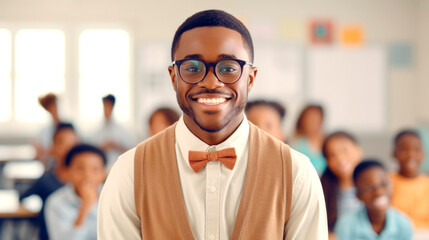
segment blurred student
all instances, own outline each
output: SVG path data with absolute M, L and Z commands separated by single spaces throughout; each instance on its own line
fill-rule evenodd
M 49 93 L 45 95 L 38 98 L 39 103 L 49 114 L 51 118 L 51 123 L 41 129 L 38 136 L 36 140 L 33 144 L 36 150 L 36 154 L 35 159 L 41 160 L 46 166 L 46 160 L 49 155 L 49 152 L 52 146 L 52 139 L 56 126 L 60 123 L 60 119 L 58 115 L 57 104 L 57 97 L 54 93 Z
M 398 133 L 394 139 L 394 150 L 393 155 L 399 164 L 399 171 L 390 176 L 393 184 L 392 206 L 397 208 L 409 216 L 413 222 L 416 229 L 429 229 L 429 177 L 420 173 L 420 165 L 424 157 L 424 154 L 421 140 L 417 132 L 413 130 L 405 130 Z
M 174 109 L 167 107 L 161 107 L 154 111 L 151 115 L 149 119 L 149 126 L 150 136 L 154 136 L 156 134 L 160 132 L 179 120 L 179 115 Z
M 59 189 L 48 198 L 46 203 L 45 214 L 50 239 L 55 240 L 82 240 L 97 239 L 97 210 L 99 193 L 106 176 L 105 168 L 106 158 L 102 150 L 92 145 L 81 144 L 73 147 L 66 157 L 65 164 L 68 170 L 69 178 L 68 184 Z
M 41 214 L 36 218 L 39 225 L 39 237 L 43 240 L 48 238 L 44 216 L 43 214 L 44 204 L 49 195 L 61 187 L 67 180 L 67 171 L 64 163 L 66 155 L 72 147 L 78 144 L 79 140 L 72 124 L 68 123 L 59 123 L 56 128 L 53 137 L 53 145 L 50 152 L 53 160 L 55 161 L 53 166 L 49 169 L 26 190 L 20 197 L 21 200 L 32 195 L 37 195 L 41 198 L 43 205 L 42 204 Z
M 113 116 L 113 112 L 116 100 L 115 96 L 110 94 L 103 97 L 102 100 L 103 104 L 105 121 L 101 128 L 93 134 L 93 138 L 94 144 L 101 148 L 106 154 L 108 162 L 107 163 L 107 169 L 110 169 L 119 156 L 131 147 L 134 141 L 128 131 L 116 122 Z
M 356 189 L 353 182 L 353 172 L 357 164 L 361 161 L 362 155 L 362 151 L 356 140 L 350 133 L 339 131 L 331 134 L 326 138 L 322 146 L 322 152 L 327 161 L 327 168 L 321 177 L 321 181 L 324 193 L 328 219 L 328 229 L 332 235 L 337 219 L 347 213 L 355 211 L 361 207 L 361 203 L 356 196 Z
M 256 125 L 263 130 L 271 135 L 284 142 L 285 142 L 286 138 L 284 132 L 282 128 L 282 123 L 284 119 L 285 115 L 285 108 L 279 103 L 274 101 L 258 100 L 248 102 L 245 108 L 245 112 L 247 117 L 249 121 Z
M 355 239 L 376 240 L 411 240 L 413 236 L 413 230 L 411 222 L 406 215 L 402 213 L 390 206 L 390 199 L 392 191 L 387 172 L 382 164 L 377 161 L 371 160 L 364 161 L 357 165 L 353 174 L 353 179 L 357 189 L 357 196 L 366 206 L 357 211 L 341 217 L 336 225 L 335 230 L 338 240 L 351 240 Z
M 324 138 L 323 125 L 324 115 L 324 111 L 321 105 L 307 105 L 302 111 L 299 116 L 296 124 L 294 140 L 291 145 L 298 151 L 304 154 L 309 157 L 311 162 L 317 171 L 320 176 L 325 170 L 326 168 L 326 161 L 322 154 L 321 150 Z

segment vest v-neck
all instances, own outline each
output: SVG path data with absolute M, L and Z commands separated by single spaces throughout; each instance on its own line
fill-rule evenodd
M 176 156 L 176 151 L 174 150 L 175 132 L 173 127 L 168 130 L 167 137 L 168 141 L 170 141 L 166 146 L 174 148 L 168 150 L 169 154 L 170 163 L 166 164 L 168 175 L 170 176 L 169 181 L 173 190 L 172 197 L 176 205 L 176 215 L 182 227 L 183 233 L 186 239 L 196 239 L 193 235 L 187 215 L 185 203 L 183 197 L 182 186 L 181 188 Z M 242 229 L 246 221 L 246 214 L 249 207 L 249 203 L 253 193 L 253 186 L 255 182 L 256 170 L 256 159 L 255 158 L 256 154 L 251 154 L 251 150 L 255 148 L 249 147 L 249 156 L 245 179 L 242 190 L 242 196 L 239 205 L 236 218 L 234 225 L 231 240 L 240 239 Z M 250 135 L 255 135 L 254 125 L 250 124 Z M 257 146 L 258 144 L 254 139 L 250 138 L 250 146 Z
M 290 215 L 292 199 L 292 180 L 290 151 L 288 146 L 262 132 L 254 125 L 249 123 L 250 127 L 248 164 L 242 190 L 242 194 L 232 232 L 230 240 L 249 239 L 285 239 L 285 227 Z M 137 148 L 135 158 L 135 194 L 136 210 L 141 220 L 142 238 L 144 234 L 148 238 L 161 236 L 165 239 L 174 239 L 191 240 L 195 239 L 188 217 L 180 179 L 176 156 L 175 141 L 175 124 L 153 140 L 142 144 Z

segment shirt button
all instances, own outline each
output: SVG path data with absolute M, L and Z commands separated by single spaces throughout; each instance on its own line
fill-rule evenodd
M 213 240 L 217 237 L 213 234 L 212 234 L 208 237 L 212 240 Z
M 216 187 L 214 186 L 213 185 L 210 189 L 211 192 L 215 192 L 216 191 Z M 212 235 L 211 234 L 211 236 L 212 236 Z

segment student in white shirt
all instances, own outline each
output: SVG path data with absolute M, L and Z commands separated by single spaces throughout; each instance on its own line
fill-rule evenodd
M 123 127 L 114 119 L 113 112 L 116 101 L 115 95 L 109 94 L 102 98 L 105 120 L 101 128 L 96 131 L 93 135 L 93 140 L 94 144 L 101 148 L 106 154 L 107 160 L 107 169 L 109 170 L 119 156 L 127 150 L 131 148 L 134 142 L 133 138 L 125 128 Z

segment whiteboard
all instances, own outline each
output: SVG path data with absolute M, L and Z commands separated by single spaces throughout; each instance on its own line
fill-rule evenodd
M 386 107 L 387 89 L 386 77 L 387 67 L 387 60 L 385 48 L 374 46 L 370 47 L 346 48 L 337 47 L 331 48 L 310 48 L 308 52 L 307 64 L 308 82 L 308 98 L 313 102 L 321 103 L 325 107 L 326 113 L 326 127 L 330 130 L 344 129 L 362 133 L 378 133 L 385 130 L 386 125 L 387 105 Z
M 302 95 L 303 65 L 303 51 L 302 47 L 281 42 L 255 42 L 255 64 L 258 68 L 258 71 L 255 83 L 251 93 L 252 98 L 265 98 L 289 100 L 297 98 Z

